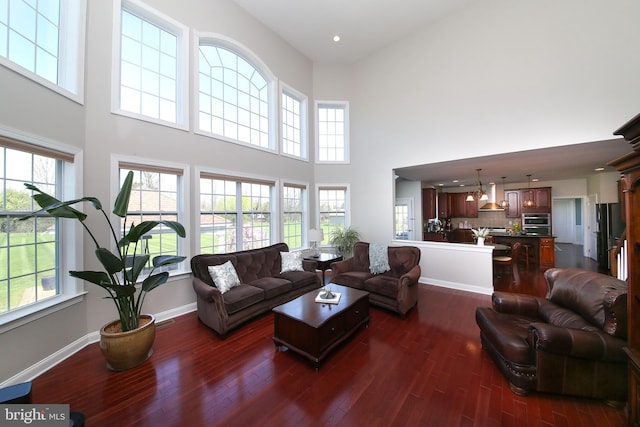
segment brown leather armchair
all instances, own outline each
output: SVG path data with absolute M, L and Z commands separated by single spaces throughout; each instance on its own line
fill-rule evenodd
M 626 345 L 627 327 L 627 284 L 613 277 L 585 270 L 552 268 L 544 272 L 548 290 L 546 298 L 500 292 L 495 292 L 492 297 L 493 308 L 479 306 L 476 310 L 476 321 L 480 329 L 481 342 L 508 381 L 513 392 L 520 395 L 535 391 L 598 398 L 617 403 L 627 400 L 627 361 L 622 348 Z
M 370 292 L 370 303 L 396 312 L 403 316 L 413 307 L 417 304 L 418 283 L 421 273 L 419 264 L 421 253 L 419 248 L 411 246 L 388 246 L 387 251 L 390 270 L 377 274 L 370 273 L 369 242 L 357 242 L 354 247 L 353 256 L 343 261 L 332 263 L 332 278 L 330 282 L 359 289 L 363 289 Z

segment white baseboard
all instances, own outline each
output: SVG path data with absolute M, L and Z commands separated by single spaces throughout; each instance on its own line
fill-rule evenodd
M 485 287 L 446 281 L 442 280 L 424 277 L 420 277 L 420 283 L 436 286 L 452 289 L 470 292 L 487 295 L 492 295 L 493 291 L 493 288 L 489 289 Z
M 55 366 L 84 348 L 88 345 L 98 342 L 100 338 L 100 331 L 93 331 L 64 347 L 33 365 L 10 378 L 0 384 L 0 388 L 32 380 Z M 196 302 L 162 312 L 155 315 L 157 322 L 166 320 L 195 311 L 197 309 Z

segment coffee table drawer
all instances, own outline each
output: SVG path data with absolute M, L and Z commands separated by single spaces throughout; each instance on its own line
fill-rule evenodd
M 345 329 L 348 330 L 357 326 L 364 321 L 369 319 L 369 306 L 368 297 L 359 301 L 352 307 L 344 313 L 345 319 Z
M 325 324 L 320 327 L 318 332 L 319 338 L 320 352 L 324 351 L 326 348 L 338 339 L 344 334 L 345 330 L 345 323 L 344 316 L 341 312 L 341 314 L 334 317 L 328 320 Z

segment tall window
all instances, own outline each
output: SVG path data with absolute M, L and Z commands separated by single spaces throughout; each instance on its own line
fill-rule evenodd
M 199 71 L 198 90 L 199 97 L 198 106 L 198 129 L 203 132 L 224 137 L 233 141 L 237 141 L 255 146 L 273 150 L 275 146 L 273 139 L 272 123 L 275 119 L 272 113 L 272 84 L 265 74 L 244 57 L 229 49 L 204 39 L 200 41 L 198 67 Z
M 120 28 L 119 59 L 119 76 L 116 112 L 123 113 L 136 117 L 173 125 L 177 127 L 186 127 L 186 69 L 188 61 L 186 43 L 188 29 L 167 17 L 162 16 L 137 2 L 130 0 L 123 0 L 119 18 Z
M 43 191 L 59 199 L 63 198 L 63 173 L 66 165 L 73 161 L 73 157 L 68 154 L 42 148 L 6 138 L 0 136 L 0 315 L 47 299 L 61 293 L 60 268 L 62 234 L 57 220 L 45 214 L 40 215 L 25 221 L 16 220 L 40 208 L 31 200 L 31 192 L 25 188 L 24 183 L 31 183 Z
M 181 209 L 181 183 L 183 170 L 121 162 L 119 166 L 120 184 L 122 184 L 129 171 L 134 171 L 134 177 L 132 190 L 127 213 L 127 224 L 121 223 L 122 234 L 126 233 L 125 226 L 131 226 L 131 222 L 138 224 L 143 221 L 152 220 L 183 221 Z M 174 231 L 167 227 L 159 226 L 142 237 L 139 253 L 150 254 L 150 261 L 157 255 L 185 255 L 182 241 Z M 179 265 L 170 265 L 168 269 L 178 269 Z M 150 263 L 147 268 L 152 267 Z
M 320 162 L 348 162 L 348 103 L 328 103 L 318 102 L 317 107 L 317 160 Z
M 303 235 L 305 219 L 304 216 L 306 201 L 306 187 L 292 184 L 284 184 L 283 189 L 283 226 L 284 242 L 288 245 L 290 249 L 300 249 L 303 245 Z
M 284 154 L 307 159 L 307 154 L 306 150 L 307 140 L 306 136 L 307 104 L 306 97 L 300 94 L 296 94 L 293 90 L 289 89 L 282 90 L 281 106 L 282 112 L 281 116 L 282 128 L 281 134 L 282 146 L 282 151 Z
M 347 187 L 321 187 L 319 190 L 319 211 L 320 225 L 323 230 L 324 236 L 323 244 L 328 244 L 334 230 L 347 227 Z
M 275 186 L 273 182 L 240 179 L 203 173 L 200 179 L 200 253 L 224 253 L 263 247 L 268 246 L 271 242 L 273 214 L 273 195 Z
M 82 103 L 83 91 L 83 70 L 84 33 L 86 4 L 86 0 L 0 0 L 0 55 L 2 64 L 28 77 L 77 101 Z

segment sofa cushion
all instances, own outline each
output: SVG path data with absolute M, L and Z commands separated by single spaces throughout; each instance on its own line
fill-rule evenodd
M 546 271 L 545 276 L 550 288 L 547 298 L 554 303 L 574 310 L 592 324 L 614 336 L 626 337 L 626 302 L 627 284 L 613 277 L 602 274 L 595 275 L 588 271 L 577 269 L 554 269 Z M 623 304 L 617 302 L 618 297 Z M 618 321 L 623 317 L 623 322 Z
M 241 284 L 232 262 L 229 260 L 220 265 L 209 266 L 208 270 L 215 285 L 223 294 L 227 292 L 232 288 Z
M 319 284 L 318 276 L 314 272 L 304 271 L 288 271 L 278 275 L 277 277 L 285 279 L 291 282 L 292 289 L 297 289 L 305 287 L 311 285 L 315 284 Z
M 302 252 L 280 252 L 281 258 L 281 272 L 296 271 L 303 271 L 302 258 Z
M 599 329 L 584 319 L 583 317 L 572 310 L 559 306 L 549 301 L 544 301 L 540 301 L 539 310 L 540 317 L 546 322 L 556 326 L 575 329 L 588 330 L 596 330 Z
M 231 289 L 223 295 L 224 304 L 228 314 L 232 314 L 261 301 L 265 299 L 264 294 L 264 290 L 256 287 L 244 284 L 242 284 Z
M 525 316 L 497 312 L 488 307 L 478 307 L 476 310 L 476 321 L 481 331 L 503 357 L 512 363 L 527 366 L 535 365 L 535 354 L 529 341 L 529 325 L 536 320 Z
M 378 275 L 368 279 L 364 281 L 364 290 L 387 297 L 395 299 L 397 298 L 398 292 L 399 280 L 393 277 L 384 275 Z
M 364 281 L 374 276 L 367 271 L 349 271 L 332 277 L 331 282 L 342 285 L 358 289 L 364 289 Z
M 287 292 L 292 289 L 292 285 L 290 281 L 283 278 L 266 277 L 264 278 L 257 279 L 247 284 L 258 288 L 263 289 L 264 293 L 265 299 L 269 299 Z

